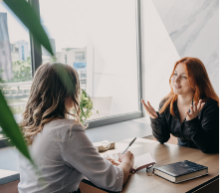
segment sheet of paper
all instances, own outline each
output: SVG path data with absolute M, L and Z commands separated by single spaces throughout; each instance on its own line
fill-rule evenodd
M 136 157 L 135 158 L 134 164 L 134 168 L 137 168 L 144 165 L 154 162 L 156 163 L 155 159 L 152 157 L 150 153 L 146 153 L 141 155 L 140 155 Z
M 115 149 L 109 150 L 106 152 L 104 152 L 100 153 L 101 156 L 105 158 L 108 157 L 113 159 L 117 161 L 119 159 L 118 157 L 118 153 L 122 153 L 128 145 L 127 143 L 116 143 L 116 145 Z M 129 149 L 129 151 L 133 152 L 132 151 L 132 150 L 137 148 L 140 147 L 141 149 L 141 145 L 137 144 L 133 144 Z
M 3 178 L 17 174 L 19 174 L 19 172 L 15 171 L 6 170 L 0 169 L 0 179 Z
M 156 163 L 155 159 L 152 157 L 150 153 L 146 153 L 135 157 L 134 160 L 134 167 L 135 169 L 141 166 L 154 162 Z M 109 158 L 113 159 L 116 163 L 120 163 L 118 161 L 118 155 L 117 151 L 116 153 L 112 152 L 110 154 L 108 150 L 108 154 L 101 154 L 103 158 Z

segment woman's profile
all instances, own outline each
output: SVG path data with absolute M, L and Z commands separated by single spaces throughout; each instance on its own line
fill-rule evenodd
M 219 99 L 213 88 L 204 65 L 199 59 L 190 57 L 185 57 L 176 62 L 170 77 L 169 82 L 171 90 L 169 94 L 162 100 L 159 106 L 159 112 L 156 112 L 149 102 L 145 103 L 143 99 L 141 99 L 146 111 L 149 115 L 151 120 L 151 126 L 155 137 L 161 144 L 169 140 L 171 134 L 178 138 L 178 145 L 199 149 L 206 153 L 219 153 Z
M 25 158 L 21 154 L 19 157 L 19 162 L 20 182 L 18 186 L 19 192 L 42 192 L 46 193 L 51 192 L 77 192 L 81 181 L 85 176 L 92 182 L 99 187 L 112 191 L 121 191 L 123 184 L 126 180 L 130 171 L 132 168 L 134 159 L 133 154 L 129 151 L 119 156 L 121 161 L 120 166 L 115 166 L 109 161 L 102 158 L 99 154 L 86 135 L 84 128 L 79 119 L 80 111 L 80 84 L 77 72 L 71 66 L 57 63 L 47 63 L 39 67 L 34 76 L 29 98 L 23 115 L 23 119 L 20 125 L 24 136 L 28 145 L 31 156 L 41 173 L 37 173 L 33 165 Z M 67 76 L 63 76 L 63 80 L 58 74 L 58 70 L 65 72 Z M 68 89 L 64 83 L 70 81 L 73 87 Z M 70 112 L 73 108 L 75 114 Z M 70 114 L 73 119 L 69 119 Z M 71 78 L 68 81 L 67 77 Z

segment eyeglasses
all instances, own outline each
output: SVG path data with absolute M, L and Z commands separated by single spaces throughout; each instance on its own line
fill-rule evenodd
M 153 175 L 154 169 L 154 164 L 151 165 L 147 167 L 146 168 L 147 175 L 149 176 Z

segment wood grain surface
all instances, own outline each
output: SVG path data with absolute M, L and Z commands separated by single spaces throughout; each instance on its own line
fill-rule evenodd
M 131 147 L 130 149 L 134 154 L 136 156 L 143 154 L 149 151 L 158 163 L 154 166 L 160 166 L 168 164 L 185 160 L 188 160 L 208 167 L 209 175 L 176 184 L 168 181 L 156 175 L 147 176 L 145 169 L 139 171 L 133 175 L 131 175 L 129 179 L 125 185 L 122 192 L 147 193 L 182 193 L 187 192 L 208 181 L 218 176 L 219 174 L 219 154 L 206 154 L 201 151 L 197 149 L 189 148 L 171 144 L 161 144 L 157 142 L 150 140 L 139 138 L 135 141 L 135 145 L 140 145 L 140 147 Z M 124 141 L 128 142 L 131 140 L 126 140 Z M 116 145 L 117 148 L 117 142 Z
M 18 193 L 18 187 L 17 187 L 19 182 L 21 181 L 19 180 L 15 181 L 14 181 L 6 184 L 0 185 L 0 193 Z
M 138 138 L 135 142 L 129 149 L 136 156 L 149 152 L 153 156 L 157 163 L 155 166 L 160 166 L 181 161 L 188 160 L 208 167 L 209 175 L 190 180 L 176 184 L 162 178 L 154 174 L 150 176 L 147 175 L 145 169 L 139 171 L 134 174 L 130 175 L 122 191 L 124 193 L 174 193 L 197 192 L 218 192 L 219 188 L 219 182 L 218 178 L 219 174 L 219 154 L 206 154 L 201 151 L 197 149 L 189 148 L 168 143 L 162 144 L 156 141 L 143 138 Z M 116 142 L 116 148 L 113 150 L 109 150 L 100 154 L 103 156 L 110 156 L 115 155 L 125 149 L 132 139 L 127 139 L 123 141 Z M 93 190 L 91 185 L 89 185 L 85 184 L 81 184 L 81 188 L 83 192 L 90 192 L 90 193 L 94 191 L 99 192 L 103 191 L 100 189 Z

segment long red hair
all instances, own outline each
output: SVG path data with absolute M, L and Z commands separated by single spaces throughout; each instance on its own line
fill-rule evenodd
M 219 104 L 219 98 L 217 94 L 215 92 L 208 76 L 208 74 L 204 65 L 199 59 L 190 57 L 184 57 L 175 63 L 172 73 L 169 79 L 169 82 L 171 89 L 170 93 L 164 98 L 165 102 L 161 108 L 159 112 L 160 113 L 164 112 L 166 108 L 170 105 L 170 112 L 174 117 L 175 115 L 173 108 L 173 104 L 177 99 L 177 94 L 174 93 L 172 88 L 171 79 L 178 64 L 182 63 L 183 64 L 184 64 L 186 69 L 189 82 L 191 86 L 194 91 L 194 96 L 193 100 L 197 102 L 201 99 L 206 102 L 208 99 L 212 99 L 218 102 L 218 106 Z

